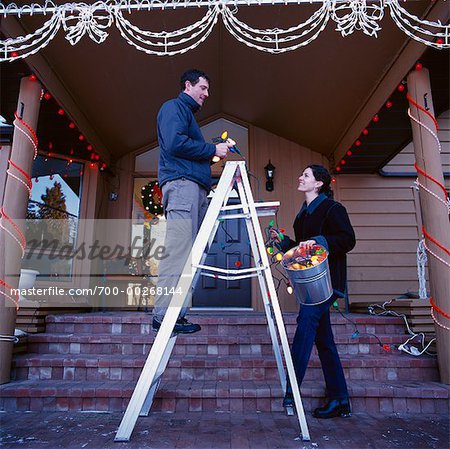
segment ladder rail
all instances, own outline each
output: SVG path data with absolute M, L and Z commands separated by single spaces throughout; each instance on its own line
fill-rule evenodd
M 271 302 L 284 354 L 287 369 L 293 392 L 296 409 L 302 434 L 303 441 L 310 441 L 310 436 L 306 419 L 293 363 L 286 331 L 279 302 L 277 297 L 274 282 L 270 270 L 264 272 L 265 279 L 268 286 Z M 252 195 L 250 183 L 246 172 L 243 173 L 241 168 L 241 177 L 244 188 L 244 192 L 249 196 L 249 207 L 252 217 L 252 221 L 259 224 L 257 214 Z M 256 238 L 260 254 L 264 265 L 268 265 L 269 263 L 260 226 L 255 227 Z

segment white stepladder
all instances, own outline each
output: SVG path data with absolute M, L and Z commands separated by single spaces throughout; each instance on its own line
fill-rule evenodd
M 311 441 L 293 365 L 287 336 L 258 217 L 275 214 L 280 202 L 255 203 L 253 197 L 246 168 L 245 161 L 230 161 L 226 164 L 183 271 L 175 291 L 183 292 L 180 298 L 173 298 L 162 322 L 115 437 L 116 442 L 129 441 L 137 420 L 139 416 L 148 416 L 154 397 L 178 336 L 172 333 L 182 307 L 194 281 L 194 277 L 200 274 L 221 279 L 232 280 L 254 277 L 258 278 L 282 389 L 286 390 L 286 376 L 279 341 L 281 345 L 287 370 L 291 385 L 303 441 Z M 221 220 L 245 219 L 255 267 L 239 269 L 226 269 L 204 265 L 206 250 L 211 246 Z M 230 194 L 235 185 L 240 198 L 241 204 L 227 205 Z M 288 415 L 293 415 L 293 407 L 287 409 Z

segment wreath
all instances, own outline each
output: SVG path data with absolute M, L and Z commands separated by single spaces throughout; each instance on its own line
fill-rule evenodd
M 163 214 L 162 197 L 162 192 L 159 186 L 158 181 L 151 181 L 146 185 L 142 187 L 141 192 L 141 196 L 144 209 L 154 216 L 158 216 Z

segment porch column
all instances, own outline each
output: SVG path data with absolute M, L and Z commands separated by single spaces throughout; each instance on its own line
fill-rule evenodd
M 427 233 L 446 248 L 450 250 L 450 228 L 449 217 L 445 205 L 424 189 L 419 187 L 419 193 L 423 225 Z M 415 155 L 418 166 L 444 186 L 443 169 L 437 143 L 432 134 L 424 127 L 411 120 Z M 438 307 L 446 313 L 450 313 L 450 267 L 432 255 L 428 253 L 428 267 L 430 290 L 433 300 Z M 434 117 L 434 110 L 428 69 L 424 68 L 420 71 L 412 71 L 407 78 L 408 91 L 413 100 L 426 110 Z M 438 361 L 441 381 L 450 385 L 450 331 L 435 324 L 437 340 Z M 410 103 L 411 114 L 437 135 L 436 125 L 430 116 Z M 444 199 L 444 193 L 435 182 L 419 174 L 419 182 L 440 198 Z M 426 238 L 427 246 L 437 255 L 445 261 L 450 264 L 450 257 L 437 245 Z M 446 326 L 450 326 L 449 320 L 435 311 L 434 314 L 437 320 Z
M 18 285 L 21 263 L 21 249 L 16 241 L 4 231 L 0 229 L 0 278 L 16 289 Z M 32 81 L 27 78 L 22 78 L 20 88 L 17 110 L 20 117 L 34 129 L 36 129 L 40 104 L 41 84 L 37 81 Z M 5 212 L 16 223 L 26 217 L 28 198 L 28 191 L 20 182 L 11 176 L 7 176 L 2 204 Z M 28 138 L 16 128 L 14 132 L 10 158 L 15 164 L 26 172 L 30 174 L 34 155 L 34 149 Z M 14 335 L 16 316 L 16 306 L 6 297 L 0 294 L 0 334 L 8 336 Z M 9 382 L 13 347 L 13 343 L 0 340 L 0 384 Z M 14 233 L 14 228 L 2 218 L 2 223 Z M 24 176 L 15 169 L 10 168 L 21 180 Z M 0 286 L 0 291 L 10 294 L 9 289 L 4 286 Z

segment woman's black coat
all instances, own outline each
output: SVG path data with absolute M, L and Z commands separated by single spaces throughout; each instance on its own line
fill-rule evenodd
M 323 192 L 307 206 L 305 202 L 300 211 L 295 218 L 293 226 L 295 235 L 295 242 L 286 236 L 282 243 L 283 250 L 287 250 L 297 245 L 302 241 L 309 240 L 314 240 L 325 247 L 329 253 L 329 266 L 333 289 L 343 298 L 346 286 L 346 253 L 352 250 L 355 245 L 355 234 L 346 210 L 343 205 L 329 198 Z

